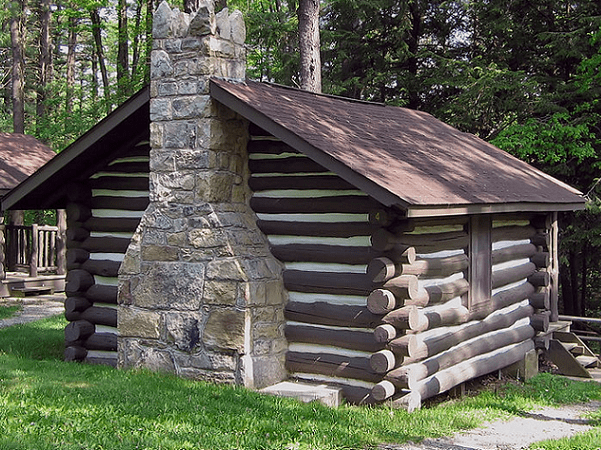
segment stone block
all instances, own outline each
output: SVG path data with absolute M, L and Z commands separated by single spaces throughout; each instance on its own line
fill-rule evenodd
M 196 126 L 193 122 L 181 121 L 173 121 L 164 124 L 163 131 L 163 144 L 165 148 L 181 149 L 182 148 L 194 148 L 197 130 Z
M 196 197 L 199 201 L 217 203 L 227 202 L 231 200 L 232 192 L 232 187 L 236 178 L 234 174 L 227 172 L 205 172 L 196 173 Z
M 163 123 L 150 123 L 150 144 L 152 148 L 163 148 Z
M 526 381 L 532 378 L 538 374 L 538 354 L 535 349 L 526 353 L 523 359 L 502 370 L 503 373 L 509 376 L 517 379 Z
M 198 229 L 194 229 L 189 231 L 188 236 L 188 240 L 190 245 L 196 249 L 221 247 L 224 244 L 222 235 L 219 229 L 207 228 L 202 228 Z
M 157 262 L 151 263 L 144 263 L 142 267 L 140 284 L 132 292 L 136 306 L 151 309 L 168 309 L 184 311 L 197 311 L 200 307 L 203 295 L 205 265 L 201 263 L 169 262 Z
M 226 40 L 230 40 L 231 36 L 231 28 L 229 18 L 229 12 L 227 7 L 222 9 L 219 13 L 216 14 L 216 19 L 217 33 L 219 37 Z
M 167 98 L 156 98 L 150 100 L 150 118 L 152 122 L 161 121 L 166 121 L 171 120 L 173 116 L 172 111 L 171 101 Z
M 207 169 L 211 167 L 212 157 L 212 153 L 202 149 L 192 149 L 190 150 L 183 150 L 179 152 L 177 158 L 175 158 L 176 166 L 176 170 L 204 169 Z
M 202 95 L 194 95 L 192 96 L 188 96 L 175 98 L 171 103 L 173 118 L 176 119 L 191 119 L 204 117 L 207 111 L 207 105 L 210 100 L 208 96 Z
M 142 261 L 176 261 L 179 259 L 178 254 L 179 250 L 178 248 L 165 245 L 143 245 L 141 251 Z
M 172 30 L 174 37 L 181 38 L 186 37 L 189 31 L 190 23 L 191 19 L 189 14 L 180 11 L 174 8 L 173 15 L 173 25 Z
M 234 43 L 239 44 L 244 44 L 246 37 L 246 29 L 244 20 L 243 15 L 239 10 L 235 10 L 229 17 L 231 38 Z
M 156 50 L 151 53 L 151 58 L 150 75 L 152 80 L 157 80 L 164 79 L 170 77 L 174 75 L 174 68 L 171 62 L 169 55 L 166 51 L 162 50 Z
M 214 35 L 216 32 L 216 19 L 214 9 L 214 3 L 211 1 L 206 1 L 202 0 L 200 3 L 195 16 L 191 19 L 188 33 L 192 36 L 199 36 Z
M 171 233 L 167 234 L 166 239 L 167 237 L 167 244 L 170 246 L 181 248 L 187 245 L 187 233 L 185 232 L 179 232 L 177 233 Z
M 207 279 L 220 280 L 225 280 L 246 281 L 250 280 L 244 266 L 243 261 L 237 258 L 229 258 L 225 259 L 222 259 L 210 262 L 207 266 Z
M 226 350 L 235 350 L 243 353 L 245 349 L 245 331 L 246 315 L 244 310 L 219 308 L 221 309 L 213 309 L 210 313 L 203 332 L 202 339 L 205 345 L 209 348 L 216 348 Z
M 156 10 L 153 14 L 153 37 L 155 40 L 169 37 L 171 33 L 171 27 L 173 16 L 171 9 L 166 1 L 162 1 Z
M 179 351 L 190 353 L 200 345 L 200 341 L 201 325 L 203 321 L 203 317 L 202 312 L 192 312 L 190 313 L 177 311 L 179 312 L 169 312 L 165 313 L 165 325 L 167 342 L 173 344 Z
M 341 388 L 333 387 L 321 384 L 321 385 L 297 382 L 292 382 L 286 381 L 265 388 L 260 391 L 262 393 L 290 398 L 294 398 L 302 402 L 307 403 L 317 401 L 329 407 L 338 407 L 342 402 L 343 395 Z
M 204 294 L 204 304 L 232 306 L 237 306 L 238 294 L 238 285 L 236 282 L 232 281 L 206 280 Z
M 123 306 L 119 309 L 118 320 L 118 329 L 121 336 L 128 337 L 134 337 L 152 339 L 159 339 L 161 326 L 161 317 L 159 313 L 151 311 L 142 310 L 138 308 Z
M 177 95 L 178 91 L 178 87 L 176 81 L 167 80 L 169 81 L 160 81 L 156 83 L 157 91 L 157 96 L 172 96 Z

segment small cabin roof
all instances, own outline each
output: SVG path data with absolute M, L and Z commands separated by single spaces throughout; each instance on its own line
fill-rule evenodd
M 56 155 L 50 148 L 32 136 L 18 133 L 8 133 L 2 132 L 0 135 L 0 195 L 4 194 L 24 180 Z
M 540 212 L 583 209 L 585 201 L 580 192 L 476 137 L 459 131 L 426 113 L 407 109 L 319 94 L 271 84 L 248 81 L 243 83 L 211 78 L 210 89 L 211 96 L 300 152 L 306 155 L 385 205 L 400 208 L 408 217 L 520 212 Z M 150 91 L 145 87 L 36 172 L 13 189 L 2 200 L 2 209 L 40 209 L 65 207 L 70 181 L 90 175 L 109 161 L 125 146 L 149 137 L 150 115 L 149 111 Z
M 509 212 L 574 210 L 583 208 L 585 202 L 580 192 L 475 136 L 458 130 L 423 112 L 397 107 L 319 94 L 272 84 L 249 81 L 242 83 L 211 79 L 211 96 L 337 174 L 384 204 L 401 208 L 408 217 Z

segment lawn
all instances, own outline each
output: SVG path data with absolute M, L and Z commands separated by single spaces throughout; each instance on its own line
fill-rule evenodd
M 16 313 L 22 309 L 22 305 L 0 305 L 0 320 L 9 318 L 13 317 Z
M 501 416 L 517 414 L 538 404 L 553 404 L 601 398 L 601 388 L 596 385 L 572 382 L 558 377 L 541 375 L 525 385 L 511 386 L 496 392 L 486 392 L 458 401 L 446 401 L 410 414 L 384 407 L 360 407 L 346 406 L 330 409 L 317 404 L 302 404 L 292 400 L 265 396 L 240 388 L 212 385 L 144 371 L 128 371 L 61 361 L 62 356 L 64 319 L 59 317 L 0 330 L 0 449 L 120 449 L 371 449 L 382 443 L 398 443 L 446 434 L 476 426 L 485 420 Z M 551 449 L 596 449 L 590 440 L 600 437 L 598 433 L 575 447 L 544 447 Z

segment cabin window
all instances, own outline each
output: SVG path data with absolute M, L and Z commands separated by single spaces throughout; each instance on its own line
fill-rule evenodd
M 470 260 L 468 278 L 470 287 L 467 302 L 470 311 L 475 312 L 487 308 L 491 300 L 492 292 L 492 221 L 490 216 L 482 215 L 477 216 L 471 216 L 469 224 L 469 258 Z

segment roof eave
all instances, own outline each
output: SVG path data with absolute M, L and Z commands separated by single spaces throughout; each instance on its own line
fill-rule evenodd
M 586 208 L 586 203 L 583 198 L 582 202 L 564 203 L 530 203 L 526 202 L 520 203 L 477 204 L 418 206 L 413 205 L 403 209 L 404 213 L 407 218 L 419 218 L 449 216 L 477 215 L 486 214 L 533 213 L 564 212 L 582 210 Z
M 127 102 L 119 107 L 64 150 L 14 188 L 0 200 L 0 211 L 5 211 L 12 208 L 41 185 L 52 178 L 63 168 L 76 159 L 110 132 L 126 119 L 134 114 L 150 100 L 149 86 L 140 91 L 132 96 Z
M 211 97 L 252 122 L 293 148 L 304 154 L 364 192 L 386 206 L 394 206 L 404 209 L 408 206 L 405 201 L 381 186 L 356 172 L 344 164 L 301 138 L 291 130 L 278 124 L 262 113 L 215 83 L 210 82 L 210 93 Z

